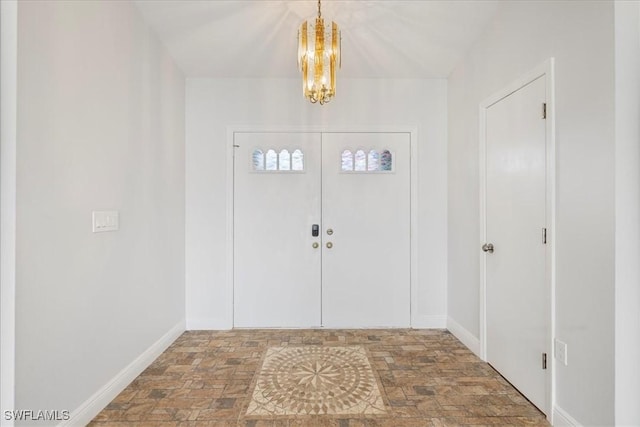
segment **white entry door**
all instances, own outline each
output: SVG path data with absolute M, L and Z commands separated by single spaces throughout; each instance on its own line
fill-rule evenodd
M 410 325 L 410 141 L 408 133 L 323 133 L 323 206 L 324 240 L 322 302 L 323 324 L 329 327 L 406 327 Z
M 410 140 L 408 133 L 237 133 L 235 137 L 234 166 L 234 326 L 239 327 L 408 327 L 410 323 Z
M 546 77 L 542 76 L 487 108 L 486 113 L 486 239 L 493 247 L 493 252 L 486 252 L 486 339 L 487 361 L 542 411 L 547 412 L 547 371 L 543 365 L 544 354 L 548 353 L 549 307 L 549 292 L 546 280 L 546 246 L 545 242 L 546 214 L 546 123 L 543 117 L 543 106 L 546 102 Z
M 312 327 L 321 325 L 320 285 L 321 273 L 321 258 L 320 239 L 312 236 L 312 224 L 320 226 L 321 180 L 321 135 L 316 133 L 239 133 L 235 135 L 234 188 L 234 326 L 239 327 Z

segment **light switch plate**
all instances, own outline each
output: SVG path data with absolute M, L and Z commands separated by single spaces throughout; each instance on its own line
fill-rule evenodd
M 555 341 L 555 358 L 564 365 L 567 366 L 568 362 L 567 357 L 567 344 L 557 339 Z
M 119 211 L 92 211 L 92 231 L 95 233 L 99 232 L 116 231 L 119 229 Z

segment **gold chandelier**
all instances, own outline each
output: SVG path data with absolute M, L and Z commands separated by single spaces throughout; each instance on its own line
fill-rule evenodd
M 337 24 L 332 21 L 330 26 L 325 27 L 324 20 L 321 14 L 321 2 L 318 0 L 318 13 L 314 23 L 310 20 L 302 23 L 298 35 L 298 63 L 303 79 L 303 94 L 313 103 L 325 104 L 335 97 L 336 89 L 336 68 L 341 66 L 340 50 L 341 40 L 340 32 Z

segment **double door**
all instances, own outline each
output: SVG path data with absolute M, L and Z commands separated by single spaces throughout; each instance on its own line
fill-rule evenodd
M 406 327 L 410 325 L 410 136 L 406 133 L 236 133 L 234 142 L 234 327 Z

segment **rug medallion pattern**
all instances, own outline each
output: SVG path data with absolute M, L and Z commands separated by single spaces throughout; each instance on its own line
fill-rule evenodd
M 258 374 L 255 387 L 245 415 L 299 415 L 386 414 L 385 406 L 365 350 L 363 346 L 305 346 L 303 347 L 272 347 L 268 349 L 261 369 Z

